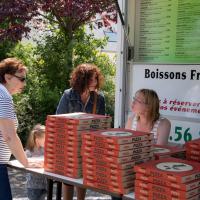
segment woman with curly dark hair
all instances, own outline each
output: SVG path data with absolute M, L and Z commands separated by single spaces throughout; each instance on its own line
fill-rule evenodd
M 72 113 L 77 112 L 81 112 L 98 114 L 105 115 L 105 102 L 104 95 L 98 90 L 101 88 L 103 81 L 103 77 L 99 69 L 96 65 L 88 63 L 84 63 L 77 66 L 73 71 L 71 75 L 70 84 L 71 88 L 64 91 L 64 93 L 61 98 L 59 104 L 57 108 L 56 114 Z M 73 192 L 74 188 L 72 185 L 68 185 L 64 184 L 63 187 L 63 194 L 64 200 L 73 200 Z M 77 191 L 77 200 L 83 200 L 85 197 L 86 189 L 78 187 L 76 187 Z

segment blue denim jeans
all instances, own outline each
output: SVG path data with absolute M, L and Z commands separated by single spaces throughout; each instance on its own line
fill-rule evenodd
M 30 200 L 44 200 L 47 192 L 45 189 L 37 189 L 27 188 L 27 195 L 29 199 Z
M 0 164 L 0 200 L 12 200 L 12 197 L 10 185 L 9 181 L 7 168 L 5 164 Z

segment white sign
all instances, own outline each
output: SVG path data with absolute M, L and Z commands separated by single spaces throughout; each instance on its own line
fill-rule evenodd
M 178 143 L 184 144 L 185 142 L 199 138 L 200 138 L 200 123 L 191 122 L 176 120 L 170 120 L 171 122 L 171 130 L 169 138 L 169 142 Z
M 152 89 L 156 91 L 160 99 L 160 110 L 161 114 L 170 116 L 179 117 L 184 117 L 191 118 L 200 119 L 200 65 L 158 65 L 138 64 L 136 65 L 132 65 L 130 69 L 130 73 L 132 73 L 132 78 L 130 81 L 130 90 L 133 94 L 130 94 L 130 103 L 132 100 L 132 98 L 137 90 L 143 88 L 147 88 Z
M 129 112 L 133 96 L 137 90 L 144 88 L 152 89 L 156 91 L 159 97 L 160 101 L 160 113 L 163 115 L 167 115 L 167 117 L 171 122 L 171 130 L 169 140 L 170 142 L 179 143 L 183 143 L 200 137 L 200 65 L 167 65 L 138 64 L 130 66 L 129 81 Z

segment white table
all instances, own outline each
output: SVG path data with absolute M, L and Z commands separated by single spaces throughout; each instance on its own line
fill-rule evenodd
M 56 200 L 61 200 L 62 188 L 62 183 L 80 187 L 87 188 L 101 193 L 113 196 L 120 197 L 120 195 L 115 193 L 110 192 L 103 190 L 98 189 L 96 188 L 90 187 L 83 185 L 83 179 L 76 179 L 60 175 L 44 171 L 44 169 L 42 168 L 24 168 L 17 160 L 16 160 L 9 161 L 8 166 L 8 167 L 24 171 L 29 173 L 33 173 L 42 175 L 46 177 L 48 182 L 47 199 L 48 200 L 52 200 L 53 188 L 53 183 L 56 182 L 57 186 L 56 196 Z M 132 200 L 134 200 L 133 198 Z

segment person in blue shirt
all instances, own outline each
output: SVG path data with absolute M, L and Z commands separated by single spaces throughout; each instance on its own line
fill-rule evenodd
M 88 63 L 84 63 L 77 66 L 72 72 L 70 80 L 70 84 L 71 88 L 64 91 L 64 93 L 61 98 L 57 108 L 56 114 L 63 114 L 68 113 L 81 112 L 97 114 L 105 115 L 105 101 L 104 96 L 100 89 L 103 83 L 103 76 L 99 69 L 96 65 Z M 72 200 L 73 198 L 74 186 L 65 184 L 63 184 L 63 200 Z M 84 200 L 86 192 L 86 188 L 76 187 L 77 191 L 77 200 Z

